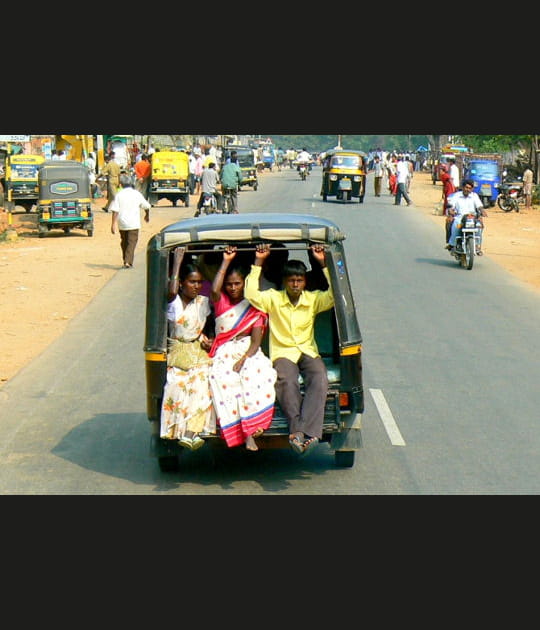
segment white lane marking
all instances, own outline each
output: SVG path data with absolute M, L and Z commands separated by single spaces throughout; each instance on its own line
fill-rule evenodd
M 369 389 L 379 414 L 392 445 L 399 446 L 405 446 L 406 444 L 399 430 L 388 405 L 382 392 L 380 389 Z

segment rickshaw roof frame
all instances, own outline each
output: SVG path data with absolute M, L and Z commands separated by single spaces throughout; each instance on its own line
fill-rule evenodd
M 38 176 L 45 177 L 45 176 L 50 177 L 51 175 L 47 174 L 55 170 L 65 169 L 67 166 L 67 170 L 76 168 L 82 173 L 88 171 L 88 167 L 84 164 L 76 160 L 46 160 L 39 165 L 38 172 Z M 64 178 L 64 175 L 59 176 Z
M 246 241 L 254 240 L 265 241 L 310 241 L 324 243 L 333 243 L 345 240 L 345 235 L 334 222 L 314 215 L 280 213 L 276 212 L 266 213 L 247 213 L 235 215 L 210 215 L 185 219 L 165 227 L 155 236 L 160 238 L 160 248 L 170 248 L 188 243 Z
M 338 155 L 355 155 L 363 157 L 367 157 L 366 153 L 360 150 L 333 149 L 325 152 L 325 157 L 330 157 L 337 154 Z

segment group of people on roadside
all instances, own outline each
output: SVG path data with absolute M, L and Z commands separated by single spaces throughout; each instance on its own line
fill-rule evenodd
M 409 207 L 412 203 L 409 193 L 414 171 L 414 163 L 406 155 L 399 153 L 384 153 L 384 157 L 378 152 L 373 155 L 371 162 L 371 168 L 367 167 L 373 171 L 374 183 L 374 196 L 380 197 L 383 189 L 386 187 L 389 193 L 394 196 L 394 205 L 400 205 L 403 198 Z
M 310 259 L 318 262 L 325 289 L 306 289 L 308 270 L 303 261 L 285 259 L 280 266 L 279 287 L 265 276 L 266 270 L 278 266 L 269 244 L 256 246 L 255 256 L 230 245 L 225 248 L 210 285 L 204 274 L 210 266 L 196 261 L 181 247 L 175 248 L 168 288 L 168 333 L 167 376 L 163 394 L 160 437 L 177 441 L 185 448 L 196 450 L 205 444 L 205 436 L 219 434 L 230 448 L 243 444 L 248 451 L 258 451 L 257 441 L 271 425 L 277 399 L 289 423 L 289 444 L 297 454 L 307 453 L 316 446 L 321 438 L 328 384 L 327 372 L 314 339 L 314 320 L 318 313 L 332 308 L 334 300 L 326 267 L 324 246 L 311 245 Z M 269 356 L 264 353 L 261 345 L 268 330 Z M 299 375 L 304 379 L 305 391 L 300 390 Z

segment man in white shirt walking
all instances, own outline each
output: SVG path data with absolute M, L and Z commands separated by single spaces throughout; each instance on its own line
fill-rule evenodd
M 407 192 L 407 182 L 409 175 L 409 171 L 408 162 L 404 160 L 403 156 L 399 154 L 396 166 L 397 186 L 394 205 L 401 205 L 401 196 L 405 199 L 407 206 L 410 206 L 412 202 Z
M 115 234 L 118 228 L 120 235 L 120 241 L 123 258 L 123 268 L 133 268 L 135 249 L 138 241 L 139 233 L 141 226 L 141 209 L 145 209 L 144 218 L 145 222 L 149 223 L 149 213 L 151 205 L 140 192 L 134 189 L 131 176 L 126 174 L 122 174 L 119 181 L 121 189 L 116 195 L 109 208 L 112 212 L 111 233 Z

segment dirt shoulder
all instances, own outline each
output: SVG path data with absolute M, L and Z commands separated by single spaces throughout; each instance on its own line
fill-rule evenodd
M 37 216 L 33 213 L 17 212 L 13 214 L 12 228 L 18 232 L 15 241 L 0 240 L 0 319 L 1 323 L 0 346 L 0 387 L 62 334 L 70 320 L 82 310 L 122 266 L 119 237 L 110 233 L 111 216 L 101 210 L 106 200 L 99 199 L 95 201 L 94 236 L 88 237 L 84 231 L 74 230 L 69 236 L 60 231 L 51 231 L 45 238 L 37 238 Z M 540 210 L 537 206 L 529 213 L 505 213 L 497 207 L 488 210 L 483 248 L 486 255 L 535 289 L 540 291 Z M 189 208 L 176 207 L 172 216 L 170 203 L 164 200 L 152 210 L 150 224 L 143 224 L 135 256 L 135 265 L 144 265 L 146 244 L 152 235 L 178 218 L 193 216 L 196 198 L 192 195 Z M 433 185 L 429 173 L 416 173 L 410 189 L 415 209 L 439 224 L 443 235 L 444 218 L 434 214 L 434 209 L 442 194 L 441 184 Z M 273 173 L 265 172 L 262 177 L 277 176 L 277 171 Z M 369 188 L 365 199 L 368 204 L 371 192 Z M 445 254 L 441 237 L 441 255 Z

